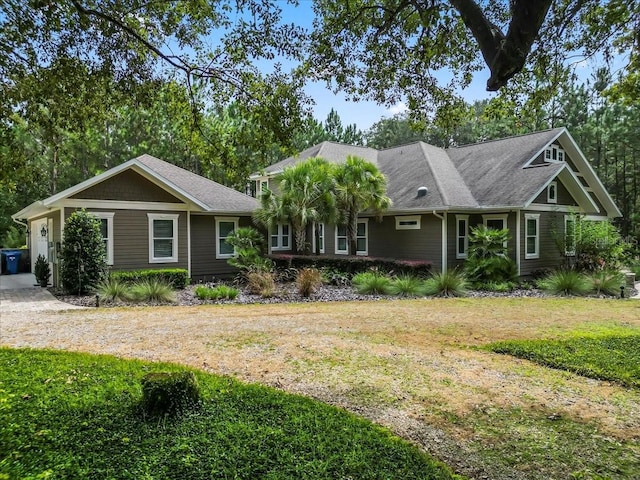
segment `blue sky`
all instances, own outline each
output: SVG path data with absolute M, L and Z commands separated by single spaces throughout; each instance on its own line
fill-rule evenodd
M 364 131 L 370 128 L 372 124 L 378 121 L 383 117 L 391 117 L 407 108 L 401 103 L 390 108 L 368 101 L 350 102 L 346 100 L 345 95 L 339 92 L 335 95 L 324 83 L 317 82 L 306 85 L 305 91 L 314 101 L 313 111 L 314 117 L 323 122 L 332 108 L 337 111 L 344 125 L 355 123 L 359 129 Z M 282 0 L 280 4 L 283 11 L 283 19 L 287 22 L 291 22 L 311 29 L 314 16 L 311 0 L 300 0 L 299 6 L 293 6 Z M 493 93 L 486 91 L 486 82 L 490 75 L 488 68 L 476 73 L 470 86 L 461 92 L 461 96 L 468 102 L 489 98 Z

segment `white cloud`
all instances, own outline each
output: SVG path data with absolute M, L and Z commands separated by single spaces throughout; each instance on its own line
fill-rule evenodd
M 395 115 L 403 113 L 409 110 L 407 106 L 404 102 L 400 102 L 396 104 L 387 109 L 387 110 L 390 114 L 395 116 Z

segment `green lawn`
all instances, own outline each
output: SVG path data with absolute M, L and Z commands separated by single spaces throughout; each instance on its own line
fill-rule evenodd
M 546 366 L 570 371 L 586 377 L 617 382 L 625 386 L 640 388 L 640 335 L 620 335 L 582 336 L 578 334 L 570 338 L 555 340 L 528 340 L 504 341 L 491 344 L 488 348 L 493 352 L 512 355 L 521 358 L 527 359 Z
M 85 479 L 209 479 L 213 478 L 262 479 L 458 479 L 445 467 L 387 431 L 349 413 L 303 397 L 289 395 L 263 386 L 241 384 L 233 379 L 195 372 L 205 399 L 203 407 L 194 413 L 174 418 L 146 418 L 142 415 L 140 379 L 150 371 L 177 371 L 185 367 L 120 360 L 112 357 L 37 350 L 0 349 L 0 479 L 80 478 Z

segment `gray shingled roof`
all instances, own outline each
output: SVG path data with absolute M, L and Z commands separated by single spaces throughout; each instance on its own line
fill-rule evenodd
M 258 207 L 258 203 L 256 199 L 247 195 L 208 179 L 149 155 L 145 154 L 134 159 L 150 169 L 157 175 L 193 197 L 208 207 L 208 211 L 226 213 L 230 212 L 249 213 Z
M 320 157 L 335 163 L 344 162 L 348 155 L 360 156 L 375 164 L 385 176 L 388 184 L 387 193 L 394 203 L 390 211 L 421 211 L 433 209 L 461 208 L 513 207 L 524 206 L 549 181 L 563 168 L 562 164 L 545 164 L 527 167 L 528 163 L 561 133 L 563 129 L 554 129 L 536 133 L 452 148 L 446 150 L 421 142 L 417 142 L 380 151 L 371 148 L 354 146 L 325 141 L 271 166 L 265 170 L 266 175 L 277 173 L 289 166 L 312 157 Z M 428 188 L 427 196 L 417 197 L 418 188 L 423 186 Z
M 279 173 L 287 167 L 310 158 L 316 157 L 320 157 L 330 162 L 341 163 L 345 161 L 347 156 L 357 156 L 363 158 L 377 166 L 377 150 L 367 147 L 349 145 L 328 141 L 324 141 L 301 152 L 297 155 L 287 158 L 264 169 L 265 174 Z
M 545 164 L 533 167 L 523 168 L 526 164 L 530 160 L 558 136 L 562 129 L 554 129 L 546 131 L 447 149 L 447 154 L 480 206 L 520 206 L 525 204 L 543 185 L 554 177 L 563 168 L 563 164 Z

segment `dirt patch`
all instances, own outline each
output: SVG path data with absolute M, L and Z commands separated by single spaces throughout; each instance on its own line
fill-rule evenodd
M 637 447 L 640 436 L 640 392 L 480 350 L 475 348 L 492 341 L 521 338 L 556 338 L 578 329 L 587 333 L 604 328 L 623 329 L 640 328 L 640 302 L 595 299 L 470 298 L 261 305 L 214 305 L 194 307 L 148 307 L 95 309 L 25 317 L 19 314 L 2 315 L 0 341 L 3 346 L 50 348 L 113 354 L 121 357 L 171 361 L 317 398 L 363 415 L 407 437 L 470 478 L 546 478 L 535 467 L 546 459 L 535 458 L 520 466 L 505 466 L 478 455 L 474 444 L 481 436 L 477 419 L 514 411 L 544 418 L 563 418 L 592 426 L 593 434 L 617 442 L 632 442 Z M 556 478 L 568 478 L 585 459 L 579 458 L 554 465 Z M 508 442 L 510 433 L 496 431 L 493 439 Z

